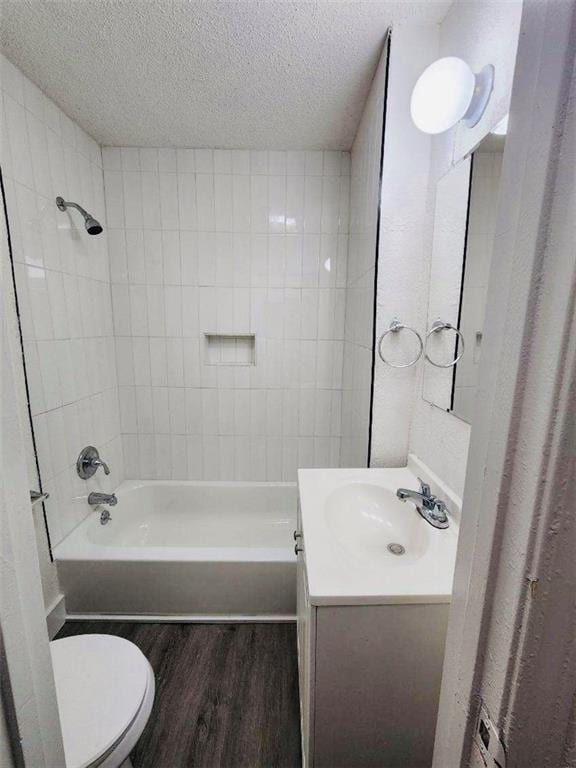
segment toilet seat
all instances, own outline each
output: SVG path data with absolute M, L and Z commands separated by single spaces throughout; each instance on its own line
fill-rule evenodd
M 154 677 L 149 662 L 139 649 L 129 641 L 115 636 L 94 634 L 75 636 L 54 641 L 50 644 L 67 768 L 91 768 L 96 765 L 111 768 L 120 765 L 138 740 L 149 716 L 154 696 Z

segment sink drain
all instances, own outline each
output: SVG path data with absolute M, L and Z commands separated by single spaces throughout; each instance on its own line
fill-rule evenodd
M 387 547 L 388 551 L 397 556 L 402 555 L 405 553 L 405 547 L 402 545 L 398 543 L 390 543 Z

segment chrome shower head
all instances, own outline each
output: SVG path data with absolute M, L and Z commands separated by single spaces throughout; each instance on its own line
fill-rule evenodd
M 79 204 L 65 200 L 60 196 L 56 198 L 56 204 L 59 210 L 65 211 L 70 207 L 77 209 L 82 214 L 87 232 L 91 235 L 95 235 L 100 234 L 103 230 L 102 225 L 95 219 L 83 208 Z
M 96 235 L 102 233 L 103 229 L 100 223 L 89 215 L 85 220 L 85 225 L 87 232 L 91 235 Z

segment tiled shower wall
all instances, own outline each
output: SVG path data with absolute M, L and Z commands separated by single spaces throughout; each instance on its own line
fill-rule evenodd
M 61 213 L 54 204 L 57 194 L 80 203 L 106 225 L 100 147 L 90 138 L 9 61 L 1 57 L 2 128 L 1 157 L 9 219 L 32 414 L 43 488 L 51 494 L 46 506 L 53 546 L 90 512 L 85 497 L 90 490 L 113 490 L 123 476 L 106 235 L 89 237 L 77 212 Z M 75 471 L 75 461 L 83 445 L 95 444 L 113 471 L 106 479 L 100 470 L 90 482 L 80 480 Z M 39 487 L 30 438 L 28 446 L 30 489 Z M 41 549 L 45 548 L 41 505 L 35 505 L 34 512 Z M 50 564 L 42 562 L 45 593 Z M 7 285 L 2 292 L 2 299 L 13 304 Z
M 342 386 L 348 235 L 349 153 L 332 152 L 232 151 L 228 150 L 104 148 L 103 155 L 122 435 L 126 475 L 133 478 L 186 479 L 295 480 L 297 467 L 340 465 Z M 254 334 L 254 364 L 233 364 L 230 358 L 209 355 L 207 334 L 233 336 Z
M 85 498 L 91 489 L 112 491 L 125 477 L 294 480 L 297 466 L 337 466 L 351 461 L 342 449 L 342 396 L 344 360 L 347 290 L 350 154 L 327 151 L 286 152 L 112 148 L 103 150 L 11 64 L 2 59 L 2 165 L 9 214 L 30 395 L 43 487 L 51 494 L 47 506 L 52 543 L 56 544 L 90 512 Z M 95 444 L 113 469 L 109 479 L 99 471 L 89 483 L 79 480 L 74 469 L 77 454 L 85 444 Z M 104 236 L 88 237 L 79 214 L 58 212 L 53 200 L 58 194 L 81 203 L 104 223 Z M 59 589 L 46 551 L 40 505 L 35 510 L 47 604 Z M 236 359 L 231 361 L 229 339 L 208 350 L 206 334 L 245 337 L 236 346 Z M 28 445 L 30 488 L 38 487 L 31 438 Z

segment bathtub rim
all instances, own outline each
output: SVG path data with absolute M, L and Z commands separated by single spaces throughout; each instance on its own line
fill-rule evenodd
M 212 563 L 246 563 L 259 562 L 296 563 L 297 559 L 291 547 L 284 548 L 218 547 L 105 547 L 88 543 L 80 550 L 70 543 L 68 548 L 62 548 L 63 541 L 52 550 L 55 562 L 78 562 L 111 561 L 160 563 L 164 562 L 181 563 L 197 562 Z

